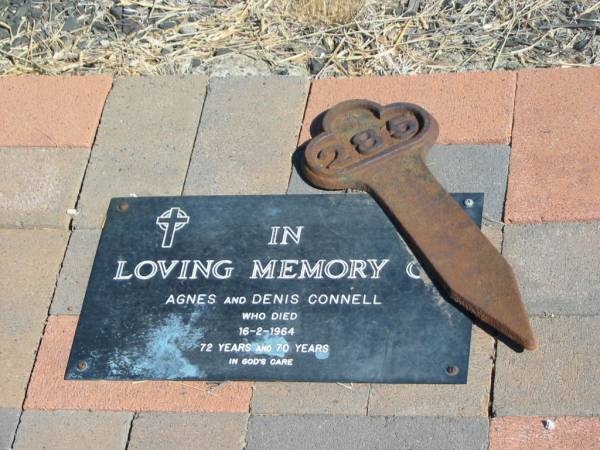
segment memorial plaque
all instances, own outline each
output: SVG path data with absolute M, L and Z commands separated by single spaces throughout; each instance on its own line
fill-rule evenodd
M 66 373 L 66 379 L 149 380 L 265 380 L 398 383 L 466 383 L 472 321 L 451 302 L 446 300 L 428 278 L 386 215 L 372 198 L 364 194 L 336 195 L 240 196 L 120 198 L 111 202 L 93 266 Z M 456 194 L 452 195 L 479 227 L 481 222 L 483 194 Z

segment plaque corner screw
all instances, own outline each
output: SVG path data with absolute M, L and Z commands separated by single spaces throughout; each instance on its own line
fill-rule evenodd
M 121 212 L 125 212 L 128 211 L 129 207 L 129 204 L 126 202 L 121 202 L 117 205 L 117 209 Z
M 464 206 L 468 208 L 472 208 L 473 207 L 475 203 L 473 199 L 469 198 L 468 198 L 464 200 Z
M 457 376 L 460 371 L 460 370 L 457 366 L 453 365 L 451 365 L 446 368 L 446 373 L 450 376 Z
M 88 366 L 87 362 L 86 362 L 82 360 L 77 363 L 77 370 L 81 372 L 87 370 Z

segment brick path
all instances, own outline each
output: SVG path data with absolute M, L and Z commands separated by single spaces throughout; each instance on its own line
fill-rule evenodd
M 0 78 L 0 360 L 0 448 L 138 449 L 159 448 L 243 449 L 266 448 L 410 448 L 417 449 L 600 448 L 600 273 L 600 148 L 600 69 L 555 69 L 548 70 L 314 81 L 282 77 L 209 80 L 202 77 L 166 77 L 119 79 L 97 76 L 66 78 Z M 428 164 L 449 191 L 485 191 L 484 232 L 502 250 L 517 272 L 541 347 L 537 352 L 516 354 L 477 328 L 474 332 L 467 385 L 352 385 L 305 383 L 226 383 L 217 387 L 203 382 L 141 382 L 63 381 L 65 366 L 108 201 L 112 196 L 151 195 L 319 193 L 301 180 L 290 164 L 296 146 L 309 138 L 312 119 L 330 105 L 353 96 L 382 102 L 413 101 L 426 107 L 441 123 L 440 143 L 431 153 Z M 543 426 L 546 419 L 554 420 L 555 428 Z

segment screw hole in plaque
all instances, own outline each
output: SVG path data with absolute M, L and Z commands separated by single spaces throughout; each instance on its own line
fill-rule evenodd
M 77 363 L 77 370 L 81 372 L 87 370 L 88 366 L 87 362 L 82 360 Z
M 129 204 L 126 202 L 121 202 L 117 205 L 117 209 L 121 212 L 125 212 L 128 211 L 129 207 Z
M 447 367 L 446 370 L 447 375 L 451 376 L 455 376 L 459 374 L 460 370 L 457 366 L 451 365 Z

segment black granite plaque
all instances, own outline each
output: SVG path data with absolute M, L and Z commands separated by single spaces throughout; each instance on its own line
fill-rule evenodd
M 112 199 L 91 274 L 66 373 L 66 379 L 274 380 L 402 383 L 466 383 L 472 321 L 442 296 L 424 273 L 388 218 L 370 196 L 358 195 L 232 196 L 128 198 Z M 484 194 L 453 194 L 479 226 Z

